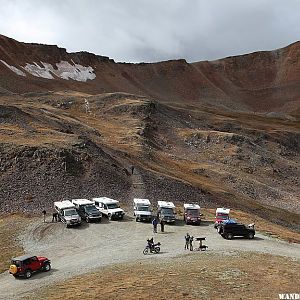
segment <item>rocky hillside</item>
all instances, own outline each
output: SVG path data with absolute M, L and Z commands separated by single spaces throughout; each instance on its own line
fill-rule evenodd
M 111 59 L 87 53 L 69 53 L 59 47 L 22 43 L 0 36 L 0 213 L 20 211 L 39 212 L 44 208 L 51 209 L 53 201 L 81 197 L 109 196 L 130 203 L 133 196 L 146 196 L 152 200 L 171 200 L 180 203 L 187 201 L 199 202 L 202 206 L 211 207 L 222 205 L 240 209 L 295 229 L 299 230 L 300 198 L 299 179 L 300 169 L 299 80 L 299 43 L 271 52 L 262 52 L 210 62 L 188 63 L 183 60 L 163 62 L 154 64 L 128 64 L 116 63 Z M 129 171 L 131 165 L 135 165 L 135 174 L 131 175 Z

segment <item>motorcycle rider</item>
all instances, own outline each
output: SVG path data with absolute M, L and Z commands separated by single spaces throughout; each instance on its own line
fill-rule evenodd
M 153 236 L 151 239 L 147 239 L 148 245 L 150 249 L 151 253 L 154 249 L 154 245 Z

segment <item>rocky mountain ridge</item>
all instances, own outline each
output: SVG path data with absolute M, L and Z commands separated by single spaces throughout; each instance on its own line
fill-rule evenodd
M 141 63 L 137 64 L 123 63 L 116 63 L 110 58 L 85 52 L 67 53 L 66 49 L 47 45 L 21 43 L 4 36 L 0 36 L 0 86 L 2 90 L 20 93 L 49 90 L 57 91 L 62 90 L 72 90 L 94 94 L 113 92 L 124 92 L 152 97 L 164 102 L 183 102 L 221 106 L 231 109 L 260 112 L 269 112 L 294 113 L 298 111 L 300 100 L 300 43 L 297 42 L 279 50 L 255 52 L 251 54 L 225 58 L 219 60 L 187 63 L 184 59 L 154 63 Z M 46 68 L 48 76 L 40 75 Z M 17 68 L 23 75 L 18 74 L 13 68 Z M 90 77 L 85 73 L 94 74 Z M 75 76 L 81 73 L 82 76 Z M 59 73 L 55 72 L 60 69 Z

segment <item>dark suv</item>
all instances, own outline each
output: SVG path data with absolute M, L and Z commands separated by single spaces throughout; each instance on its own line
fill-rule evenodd
M 255 235 L 255 231 L 254 228 L 247 226 L 243 225 L 245 224 L 233 223 L 221 223 L 218 229 L 219 234 L 224 238 L 229 239 L 231 239 L 236 236 L 242 236 L 251 239 L 253 239 Z
M 27 279 L 31 277 L 33 272 L 40 271 L 50 271 L 51 269 L 51 263 L 49 259 L 45 257 L 38 256 L 34 256 L 24 255 L 22 256 L 13 258 L 11 261 L 11 264 L 9 269 L 9 273 L 13 275 L 14 277 L 23 276 Z
M 101 222 L 102 218 L 102 215 L 96 207 L 95 205 L 91 204 L 87 205 L 82 205 L 77 208 L 78 213 L 82 219 L 86 220 L 86 222 L 95 221 Z

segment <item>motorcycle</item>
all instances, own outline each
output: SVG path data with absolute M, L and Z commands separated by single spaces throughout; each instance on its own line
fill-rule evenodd
M 160 249 L 161 243 L 159 242 L 155 244 L 151 247 L 148 243 L 146 246 L 144 250 L 143 249 L 143 254 L 146 255 L 150 253 L 158 254 L 160 251 Z

